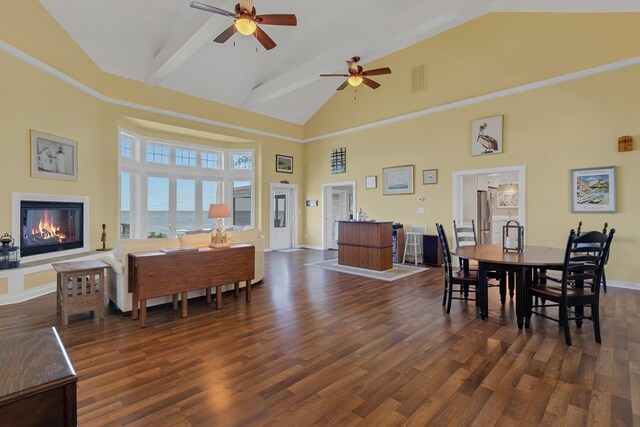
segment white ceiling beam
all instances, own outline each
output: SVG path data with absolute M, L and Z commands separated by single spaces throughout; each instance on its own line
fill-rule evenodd
M 145 82 L 152 85 L 157 85 L 180 67 L 205 44 L 212 41 L 217 35 L 233 23 L 232 19 L 215 14 L 197 10 L 194 9 L 193 17 L 189 25 L 185 26 L 184 30 L 168 41 L 158 54 L 154 57 L 146 77 Z M 233 10 L 237 0 L 228 0 L 218 7 L 225 10 Z

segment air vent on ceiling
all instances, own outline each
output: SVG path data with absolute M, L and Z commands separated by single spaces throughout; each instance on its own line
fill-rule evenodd
M 411 93 L 414 93 L 427 90 L 427 63 L 411 68 Z

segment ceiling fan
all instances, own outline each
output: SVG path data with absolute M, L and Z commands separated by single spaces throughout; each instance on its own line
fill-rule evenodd
M 330 76 L 348 77 L 348 79 L 341 85 L 336 90 L 342 90 L 349 84 L 356 87 L 363 83 L 373 89 L 377 89 L 380 85 L 379 83 L 369 78 L 369 76 L 390 74 L 391 70 L 387 67 L 364 71 L 362 66 L 358 65 L 357 64 L 361 58 L 355 55 L 351 60 L 347 60 L 348 70 L 349 74 L 321 74 L 320 77 L 332 77 Z
M 214 42 L 221 43 L 225 42 L 237 31 L 244 35 L 249 35 L 253 34 L 267 51 L 277 46 L 276 44 L 257 24 L 270 25 L 274 25 L 297 26 L 297 20 L 295 14 L 279 14 L 257 15 L 255 7 L 251 6 L 252 2 L 248 2 L 249 8 L 245 7 L 246 1 L 241 5 L 240 3 L 235 6 L 235 12 L 227 11 L 213 6 L 193 1 L 189 5 L 194 8 L 233 18 L 235 22 L 214 39 Z

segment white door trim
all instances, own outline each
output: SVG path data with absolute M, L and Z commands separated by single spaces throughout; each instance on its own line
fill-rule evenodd
M 272 245 L 272 239 L 274 228 L 274 216 L 275 212 L 274 197 L 276 188 L 283 188 L 292 190 L 290 206 L 291 204 L 292 222 L 291 220 L 292 233 L 292 247 L 297 248 L 298 246 L 298 231 L 299 217 L 298 194 L 298 185 L 296 184 L 270 183 L 269 200 L 270 198 L 269 207 L 270 205 L 269 226 L 270 232 L 269 251 Z
M 501 173 L 518 172 L 518 186 L 520 194 L 519 200 L 518 221 L 521 225 L 525 225 L 526 211 L 526 165 L 518 165 L 495 168 L 459 171 L 452 171 L 452 218 L 459 222 L 463 219 L 461 210 L 462 206 L 462 177 L 470 175 L 482 175 L 494 173 Z M 525 227 L 525 234 L 528 229 Z
M 357 210 L 356 183 L 358 181 L 352 180 L 354 181 L 349 181 L 326 183 L 321 184 L 321 192 L 322 214 L 321 221 L 322 243 L 322 249 L 326 251 L 329 247 L 329 243 L 326 237 L 326 229 L 325 225 L 327 216 L 331 213 L 327 211 L 327 206 L 328 206 L 326 194 L 327 193 L 327 189 L 336 186 L 352 186 L 353 190 L 353 211 L 355 216 Z

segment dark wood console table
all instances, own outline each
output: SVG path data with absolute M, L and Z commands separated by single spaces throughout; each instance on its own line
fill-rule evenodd
M 187 292 L 196 290 L 207 289 L 208 303 L 210 299 L 210 287 L 217 287 L 217 304 L 220 309 L 221 293 L 221 285 L 236 284 L 246 281 L 246 299 L 248 303 L 251 298 L 251 281 L 255 275 L 255 246 L 244 244 L 237 244 L 229 247 L 219 248 L 202 248 L 196 251 L 185 252 L 165 253 L 158 251 L 138 253 L 132 253 L 128 255 L 128 280 L 129 292 L 133 293 L 132 316 L 133 321 L 138 319 L 138 305 L 140 305 L 140 327 L 146 327 L 146 299 L 170 295 L 174 296 L 174 308 L 176 308 L 176 295 L 180 293 L 182 297 L 182 317 L 187 317 Z
M 338 264 L 380 271 L 388 270 L 392 268 L 393 264 L 392 260 L 393 240 L 392 222 L 343 221 L 339 221 L 338 240 Z
M 77 417 L 76 385 L 78 378 L 68 358 L 65 350 L 54 327 L 0 339 L 0 412 L 0 424 L 10 426 L 77 426 Z

